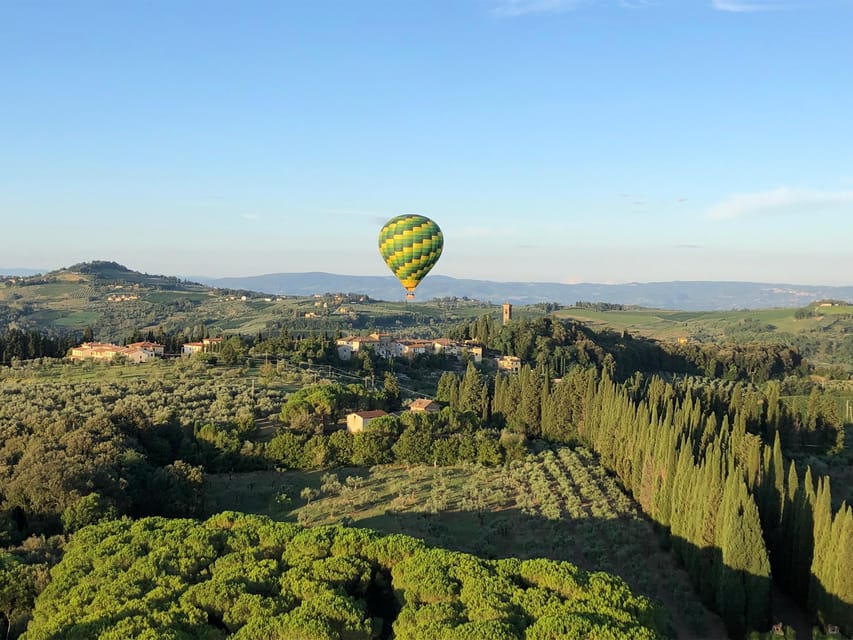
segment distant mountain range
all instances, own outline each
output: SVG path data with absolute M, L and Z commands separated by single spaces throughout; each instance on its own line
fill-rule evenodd
M 578 301 L 611 303 L 665 309 L 696 311 L 788 307 L 800 307 L 817 300 L 828 299 L 853 301 L 853 286 L 843 287 L 737 282 L 698 281 L 614 284 L 576 284 L 517 282 L 501 282 L 456 278 L 434 275 L 426 278 L 415 292 L 418 300 L 448 297 L 462 297 L 498 303 L 529 304 L 540 302 L 554 302 L 571 305 Z M 379 300 L 402 300 L 405 292 L 394 276 L 351 276 L 317 272 L 284 273 L 245 277 L 213 278 L 193 276 L 191 280 L 215 287 L 256 291 L 270 294 L 299 296 L 339 292 L 364 294 Z
M 38 274 L 45 273 L 47 270 L 43 270 L 24 268 L 6 268 L 0 267 L 0 276 L 30 276 Z

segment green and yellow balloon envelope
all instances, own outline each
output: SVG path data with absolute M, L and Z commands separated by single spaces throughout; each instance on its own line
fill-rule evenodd
M 443 246 L 443 234 L 435 222 L 424 216 L 413 214 L 404 214 L 393 218 L 384 225 L 379 234 L 379 248 L 382 258 L 406 289 L 408 299 L 414 299 L 414 290 L 436 263 L 442 252 Z

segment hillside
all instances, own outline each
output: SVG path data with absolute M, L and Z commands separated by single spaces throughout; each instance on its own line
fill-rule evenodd
M 6 278 L 0 282 L 0 325 L 29 329 L 45 329 L 53 332 L 70 331 L 81 331 L 87 327 L 97 328 L 99 339 L 114 339 L 124 329 L 163 323 L 216 295 L 213 290 L 204 285 L 183 281 L 174 277 L 139 273 L 113 262 L 97 261 L 79 264 L 52 272 L 26 277 Z
M 669 311 L 658 309 L 630 308 L 623 309 L 613 308 L 605 310 L 603 306 L 584 308 L 572 307 L 559 310 L 556 316 L 577 320 L 597 329 L 609 329 L 666 341 L 683 341 L 705 343 L 749 343 L 782 344 L 797 347 L 801 353 L 815 364 L 843 365 L 849 371 L 853 362 L 853 344 L 848 337 L 853 329 L 853 305 L 836 302 L 816 302 L 799 309 L 786 309 L 782 308 L 753 310 L 702 312 Z
M 315 274 L 316 294 L 284 297 L 241 289 L 216 288 L 168 276 L 143 274 L 113 262 L 80 263 L 45 275 L 0 279 L 0 332 L 9 328 L 78 334 L 90 327 L 98 340 L 126 340 L 134 331 L 191 335 L 201 324 L 214 334 L 274 335 L 284 328 L 302 332 L 348 333 L 375 329 L 431 338 L 445 335 L 454 325 L 486 315 L 498 322 L 500 310 L 496 305 L 470 298 L 453 297 L 407 302 L 384 302 L 360 293 L 321 293 L 347 284 L 331 274 Z M 853 304 L 818 302 L 796 308 L 772 308 L 755 310 L 701 311 L 657 309 L 615 304 L 612 299 L 606 304 L 591 303 L 561 307 L 553 303 L 514 306 L 513 317 L 531 320 L 549 315 L 577 320 L 599 329 L 608 329 L 668 342 L 721 343 L 745 344 L 752 343 L 792 345 L 814 363 L 850 368 L 853 356 L 849 334 L 853 329 Z M 723 287 L 723 283 L 703 283 L 708 286 Z M 293 274 L 292 282 L 299 282 L 301 275 Z M 616 295 L 618 288 L 603 293 Z
M 215 288 L 170 276 L 143 274 L 113 262 L 95 261 L 35 276 L 0 278 L 0 331 L 10 327 L 51 332 L 82 332 L 90 326 L 98 340 L 123 340 L 135 330 L 176 333 L 187 332 L 203 324 L 216 333 L 258 334 L 285 327 L 302 330 L 332 332 L 376 328 L 428 327 L 479 315 L 490 308 L 488 304 L 462 300 L 430 305 L 380 302 L 362 294 L 336 294 L 284 297 L 238 289 Z

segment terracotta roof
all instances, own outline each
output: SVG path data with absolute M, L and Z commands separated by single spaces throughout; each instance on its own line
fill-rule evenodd
M 124 347 L 110 343 L 91 342 L 87 343 L 84 343 L 75 349 L 87 351 L 96 351 L 100 352 L 107 351 L 122 351 Z
M 413 401 L 409 406 L 410 410 L 413 409 L 425 409 L 432 405 L 438 404 L 432 400 L 424 398 L 420 398 Z
M 389 415 L 385 411 L 381 410 L 370 410 L 366 411 L 354 412 L 354 414 L 362 418 L 374 418 L 386 415 Z

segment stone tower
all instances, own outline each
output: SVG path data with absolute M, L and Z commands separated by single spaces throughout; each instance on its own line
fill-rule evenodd
M 505 302 L 502 306 L 502 312 L 503 324 L 506 324 L 511 321 L 512 317 L 512 303 Z

